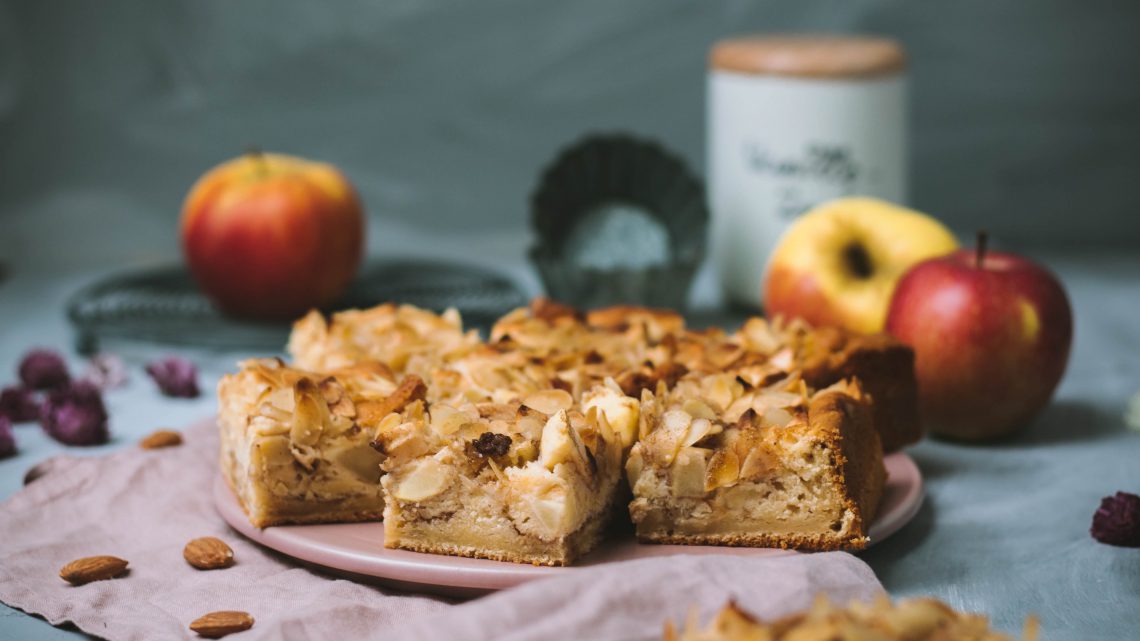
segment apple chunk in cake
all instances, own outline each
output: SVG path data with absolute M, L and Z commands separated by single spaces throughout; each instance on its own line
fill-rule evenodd
M 568 392 L 556 388 L 531 393 L 518 402 L 413 402 L 403 410 L 385 417 L 375 431 L 376 445 L 387 455 L 383 468 L 385 546 L 392 548 L 547 565 L 566 565 L 587 552 L 600 540 L 621 475 L 621 442 L 599 410 L 580 413 Z
M 288 367 L 276 358 L 244 361 L 239 372 L 224 377 L 219 385 L 221 452 L 220 468 L 254 525 L 260 528 L 276 524 L 371 520 L 382 516 L 383 500 L 380 484 L 382 455 L 370 446 L 370 427 L 417 392 L 406 383 L 398 386 L 385 366 L 364 363 L 323 375 Z
M 868 404 L 856 384 L 844 382 L 813 394 L 796 374 L 765 387 L 752 387 L 742 378 L 727 373 L 685 378 L 669 391 L 661 384 L 655 393 L 643 392 L 639 418 L 640 439 L 629 454 L 626 469 L 634 497 L 629 510 L 641 541 L 669 543 L 760 546 L 821 550 L 863 548 L 867 542 L 867 531 L 886 480 L 878 436 L 871 424 Z

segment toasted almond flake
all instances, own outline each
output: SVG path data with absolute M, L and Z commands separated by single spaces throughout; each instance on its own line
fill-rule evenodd
M 717 488 L 729 486 L 736 483 L 740 475 L 740 459 L 733 450 L 725 448 L 716 450 L 708 463 L 705 481 L 705 492 L 711 491 Z
M 560 389 L 548 389 L 532 393 L 524 399 L 523 405 L 544 414 L 551 415 L 559 411 L 569 410 L 573 404 L 573 398 L 567 391 Z
M 762 420 L 763 424 L 776 426 L 780 428 L 787 427 L 794 419 L 793 415 L 784 408 L 768 408 L 762 416 Z
M 290 433 L 290 437 L 294 444 L 300 447 L 314 447 L 320 439 L 324 426 L 328 421 L 328 408 L 315 385 L 310 379 L 301 378 L 294 387 L 294 409 Z
M 764 406 L 770 408 L 783 408 L 795 406 L 801 404 L 804 399 L 800 394 L 791 392 L 775 391 L 765 391 L 759 395 L 759 400 L 762 401 Z
M 750 480 L 756 480 L 766 475 L 777 467 L 772 455 L 768 454 L 765 448 L 761 446 L 751 448 L 740 467 L 740 478 Z
M 712 408 L 706 403 L 699 399 L 690 398 L 685 401 L 682 406 L 683 411 L 687 412 L 695 418 L 711 420 L 716 420 L 716 414 Z
M 792 349 L 789 347 L 781 350 L 775 354 L 769 359 L 769 363 L 783 370 L 788 371 L 792 369 L 794 365 L 794 354 Z
M 686 436 L 682 441 L 682 447 L 687 447 L 692 446 L 704 439 L 705 437 L 720 431 L 720 426 L 713 423 L 705 418 L 697 418 L 692 421 Z

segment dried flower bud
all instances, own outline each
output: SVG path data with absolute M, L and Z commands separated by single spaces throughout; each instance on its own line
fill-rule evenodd
M 6 416 L 0 416 L 0 458 L 4 458 L 10 456 L 15 455 L 17 451 L 14 436 L 12 430 L 12 423 Z
M 182 358 L 176 357 L 168 357 L 151 363 L 146 366 L 146 371 L 157 384 L 160 390 L 164 395 L 173 397 L 192 398 L 198 397 L 200 393 L 197 381 L 197 369 L 194 364 Z
M 48 389 L 57 389 L 65 386 L 71 381 L 66 365 L 62 357 L 56 352 L 44 349 L 35 349 L 26 354 L 19 365 L 18 371 L 20 379 L 26 387 L 37 390 Z
M 94 356 L 90 359 L 89 364 L 82 378 L 104 391 L 121 387 L 127 382 L 126 368 L 122 360 L 117 355 L 102 353 Z
M 98 388 L 88 382 L 80 381 L 66 388 L 50 392 L 42 407 L 41 423 L 45 430 L 52 438 L 69 445 L 95 445 L 107 442 L 109 437 L 107 412 Z
M 1090 534 L 1097 540 L 1106 544 L 1129 547 L 1140 547 L 1140 496 L 1125 492 L 1118 492 L 1113 496 L 1103 498 L 1100 507 L 1094 514 Z
M 29 422 L 36 421 L 40 415 L 40 405 L 32 390 L 18 385 L 0 390 L 0 416 L 6 417 L 13 423 Z
M 473 447 L 478 454 L 487 457 L 491 457 L 502 456 L 508 453 L 512 442 L 511 436 L 490 432 L 485 432 L 472 442 Z

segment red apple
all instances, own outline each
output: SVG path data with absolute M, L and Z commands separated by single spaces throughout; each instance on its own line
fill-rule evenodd
M 921 418 L 927 431 L 964 440 L 983 440 L 1005 435 L 1028 423 L 1048 403 L 1066 368 L 1072 339 L 1072 310 L 1064 288 L 1051 272 L 1028 259 L 1007 253 L 985 252 L 985 235 L 980 235 L 977 250 L 963 250 L 916 264 L 898 283 L 888 311 L 886 330 L 915 349 Z
M 194 184 L 183 204 L 181 232 L 183 250 L 197 283 L 222 311 L 235 316 L 259 319 L 291 319 L 310 309 L 332 303 L 342 294 L 356 272 L 363 251 L 364 219 L 360 202 L 350 182 L 333 166 L 278 154 L 252 153 L 214 167 Z

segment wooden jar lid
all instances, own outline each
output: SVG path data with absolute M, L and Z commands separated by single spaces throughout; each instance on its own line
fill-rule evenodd
M 906 53 L 899 43 L 889 38 L 853 36 L 754 36 L 726 39 L 715 44 L 710 53 L 709 65 L 712 69 L 746 74 L 820 78 L 843 78 L 880 76 L 899 72 L 906 68 Z

